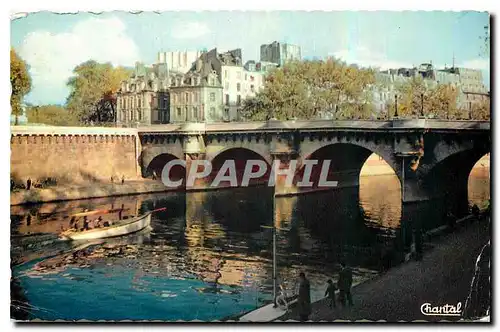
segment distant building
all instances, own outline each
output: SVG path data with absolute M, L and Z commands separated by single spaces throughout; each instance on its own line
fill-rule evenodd
M 134 125 L 138 124 L 147 125 L 163 123 L 169 123 L 170 119 L 169 104 L 169 72 L 166 64 L 155 64 L 149 68 L 140 63 L 136 63 L 135 70 L 132 76 L 127 80 L 122 82 L 121 87 L 117 94 L 117 124 L 128 125 Z
M 470 110 L 475 103 L 489 99 L 489 94 L 483 82 L 481 71 L 473 69 L 452 67 L 438 70 L 434 68 L 432 64 L 428 63 L 424 63 L 417 67 L 413 68 L 403 68 L 380 71 L 375 74 L 377 84 L 373 88 L 373 104 L 377 113 L 383 112 L 387 111 L 386 107 L 387 103 L 394 101 L 398 85 L 403 83 L 414 77 L 422 77 L 426 85 L 431 88 L 441 84 L 451 85 L 458 88 L 457 107 L 466 110 Z
M 169 51 L 167 52 L 159 52 L 158 55 L 157 63 L 166 63 L 169 71 L 185 73 L 191 69 L 193 64 L 201 55 L 204 51 Z
M 204 63 L 201 58 L 196 61 L 195 67 L 185 74 L 177 74 L 173 75 L 170 87 L 170 108 L 172 111 L 171 118 L 171 122 L 214 122 L 223 120 L 222 93 L 222 86 L 219 80 L 217 73 L 210 63 Z
M 279 66 L 283 66 L 286 62 L 294 60 L 300 60 L 302 59 L 300 46 L 274 41 L 270 44 L 265 44 L 261 45 L 260 50 L 260 60 L 263 62 L 269 62 L 278 64 Z
M 260 66 L 253 61 L 247 62 L 244 67 L 242 64 L 242 56 L 241 49 L 232 50 L 224 53 L 218 53 L 216 48 L 212 50 L 203 54 L 200 58 L 204 64 L 211 66 L 217 74 L 223 88 L 221 101 L 222 101 L 224 111 L 223 116 L 224 121 L 236 121 L 241 120 L 240 112 L 243 106 L 245 99 L 253 96 L 264 87 L 265 73 L 257 69 Z
M 455 67 L 443 69 L 442 71 L 450 75 L 457 75 L 460 83 L 459 108 L 470 110 L 475 103 L 490 100 L 490 94 L 483 82 L 482 72 L 479 70 L 467 68 Z

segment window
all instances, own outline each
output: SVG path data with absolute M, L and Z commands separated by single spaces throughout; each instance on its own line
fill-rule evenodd
M 228 105 L 229 105 L 229 94 L 226 94 L 225 97 L 225 104 Z
M 198 109 L 197 107 L 193 107 L 193 118 L 197 120 L 198 120 Z
M 212 117 L 215 117 L 215 107 L 211 107 L 210 109 L 210 113 Z
M 211 102 L 215 101 L 215 94 L 216 93 L 212 92 L 210 94 L 210 101 L 213 101 Z
M 241 84 L 239 83 L 237 83 L 237 92 L 240 92 L 241 90 Z
M 138 120 L 141 121 L 142 121 L 142 113 L 140 109 L 138 112 Z
M 195 92 L 194 95 L 194 102 L 197 103 L 199 102 L 199 92 Z
M 237 104 L 238 106 L 241 105 L 241 95 L 237 95 Z
M 181 116 L 181 109 L 179 106 L 177 109 L 177 117 L 180 118 Z
M 189 94 L 187 91 L 185 94 L 185 102 L 187 105 L 190 101 Z
M 226 81 L 225 84 L 225 90 L 228 90 L 229 88 L 229 82 Z
M 237 78 L 237 79 L 241 79 L 241 72 L 239 71 L 238 70 L 236 74 Z
M 247 80 L 247 74 L 245 74 L 245 80 Z
M 250 86 L 251 92 L 255 92 L 255 88 L 253 84 Z

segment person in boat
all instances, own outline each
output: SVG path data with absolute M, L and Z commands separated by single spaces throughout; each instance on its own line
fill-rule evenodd
M 95 221 L 95 223 L 94 227 L 97 228 L 101 228 L 102 224 L 102 217 L 98 217 Z
M 330 278 L 327 282 L 327 286 L 328 285 L 325 293 L 325 297 L 327 297 L 329 306 L 330 308 L 334 308 L 336 307 L 335 296 L 336 287 L 332 280 Z
M 69 223 L 69 228 L 73 228 L 76 220 L 76 217 L 74 216 L 72 216 Z
M 87 216 L 84 216 L 83 222 L 83 226 L 82 230 L 85 231 L 89 230 L 89 222 Z
M 123 219 L 122 218 L 122 214 L 124 209 L 124 204 L 122 204 L 121 209 L 119 212 L 119 220 Z

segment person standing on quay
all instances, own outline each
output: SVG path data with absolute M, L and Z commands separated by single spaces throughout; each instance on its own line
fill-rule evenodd
M 298 302 L 297 300 L 298 305 L 298 309 L 300 321 L 307 321 L 309 316 L 311 313 L 310 285 L 310 282 L 302 271 L 299 275 L 299 283 Z
M 325 293 L 325 297 L 327 297 L 329 303 L 329 307 L 331 308 L 335 308 L 336 307 L 335 294 L 336 288 L 332 280 L 330 278 L 327 282 L 328 285 Z
M 346 297 L 348 302 L 349 306 L 352 306 L 353 304 L 351 292 L 352 282 L 352 271 L 343 261 L 341 264 L 341 270 L 339 274 L 338 284 L 340 301 L 344 307 L 346 303 Z
M 27 187 L 26 185 L 27 190 L 30 190 L 31 188 L 32 182 L 31 178 L 28 178 L 27 183 Z
M 122 175 L 121 184 L 123 185 L 125 180 L 124 175 Z

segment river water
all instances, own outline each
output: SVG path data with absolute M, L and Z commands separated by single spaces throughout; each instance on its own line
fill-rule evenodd
M 272 228 L 261 227 L 272 225 L 273 215 L 272 188 L 256 187 L 193 193 L 169 193 L 64 202 L 25 207 L 11 206 L 11 251 L 13 278 L 11 284 L 11 315 L 16 319 L 73 320 L 215 320 L 234 316 L 261 306 L 272 299 Z M 397 245 L 402 213 L 399 180 L 391 175 L 361 177 L 359 189 L 347 189 L 276 199 L 275 222 L 277 228 L 277 257 L 279 281 L 288 291 L 293 292 L 298 273 L 303 270 L 311 281 L 313 299 L 323 294 L 328 278 L 336 279 L 339 261 L 345 261 L 353 268 L 355 281 L 361 281 L 390 266 L 401 247 Z M 122 206 L 134 215 L 165 206 L 167 211 L 153 214 L 151 229 L 125 237 L 87 243 L 73 243 L 55 240 L 55 235 L 68 224 L 67 215 L 88 209 L 115 208 Z M 489 168 L 472 171 L 469 182 L 469 203 L 481 205 L 489 198 Z

